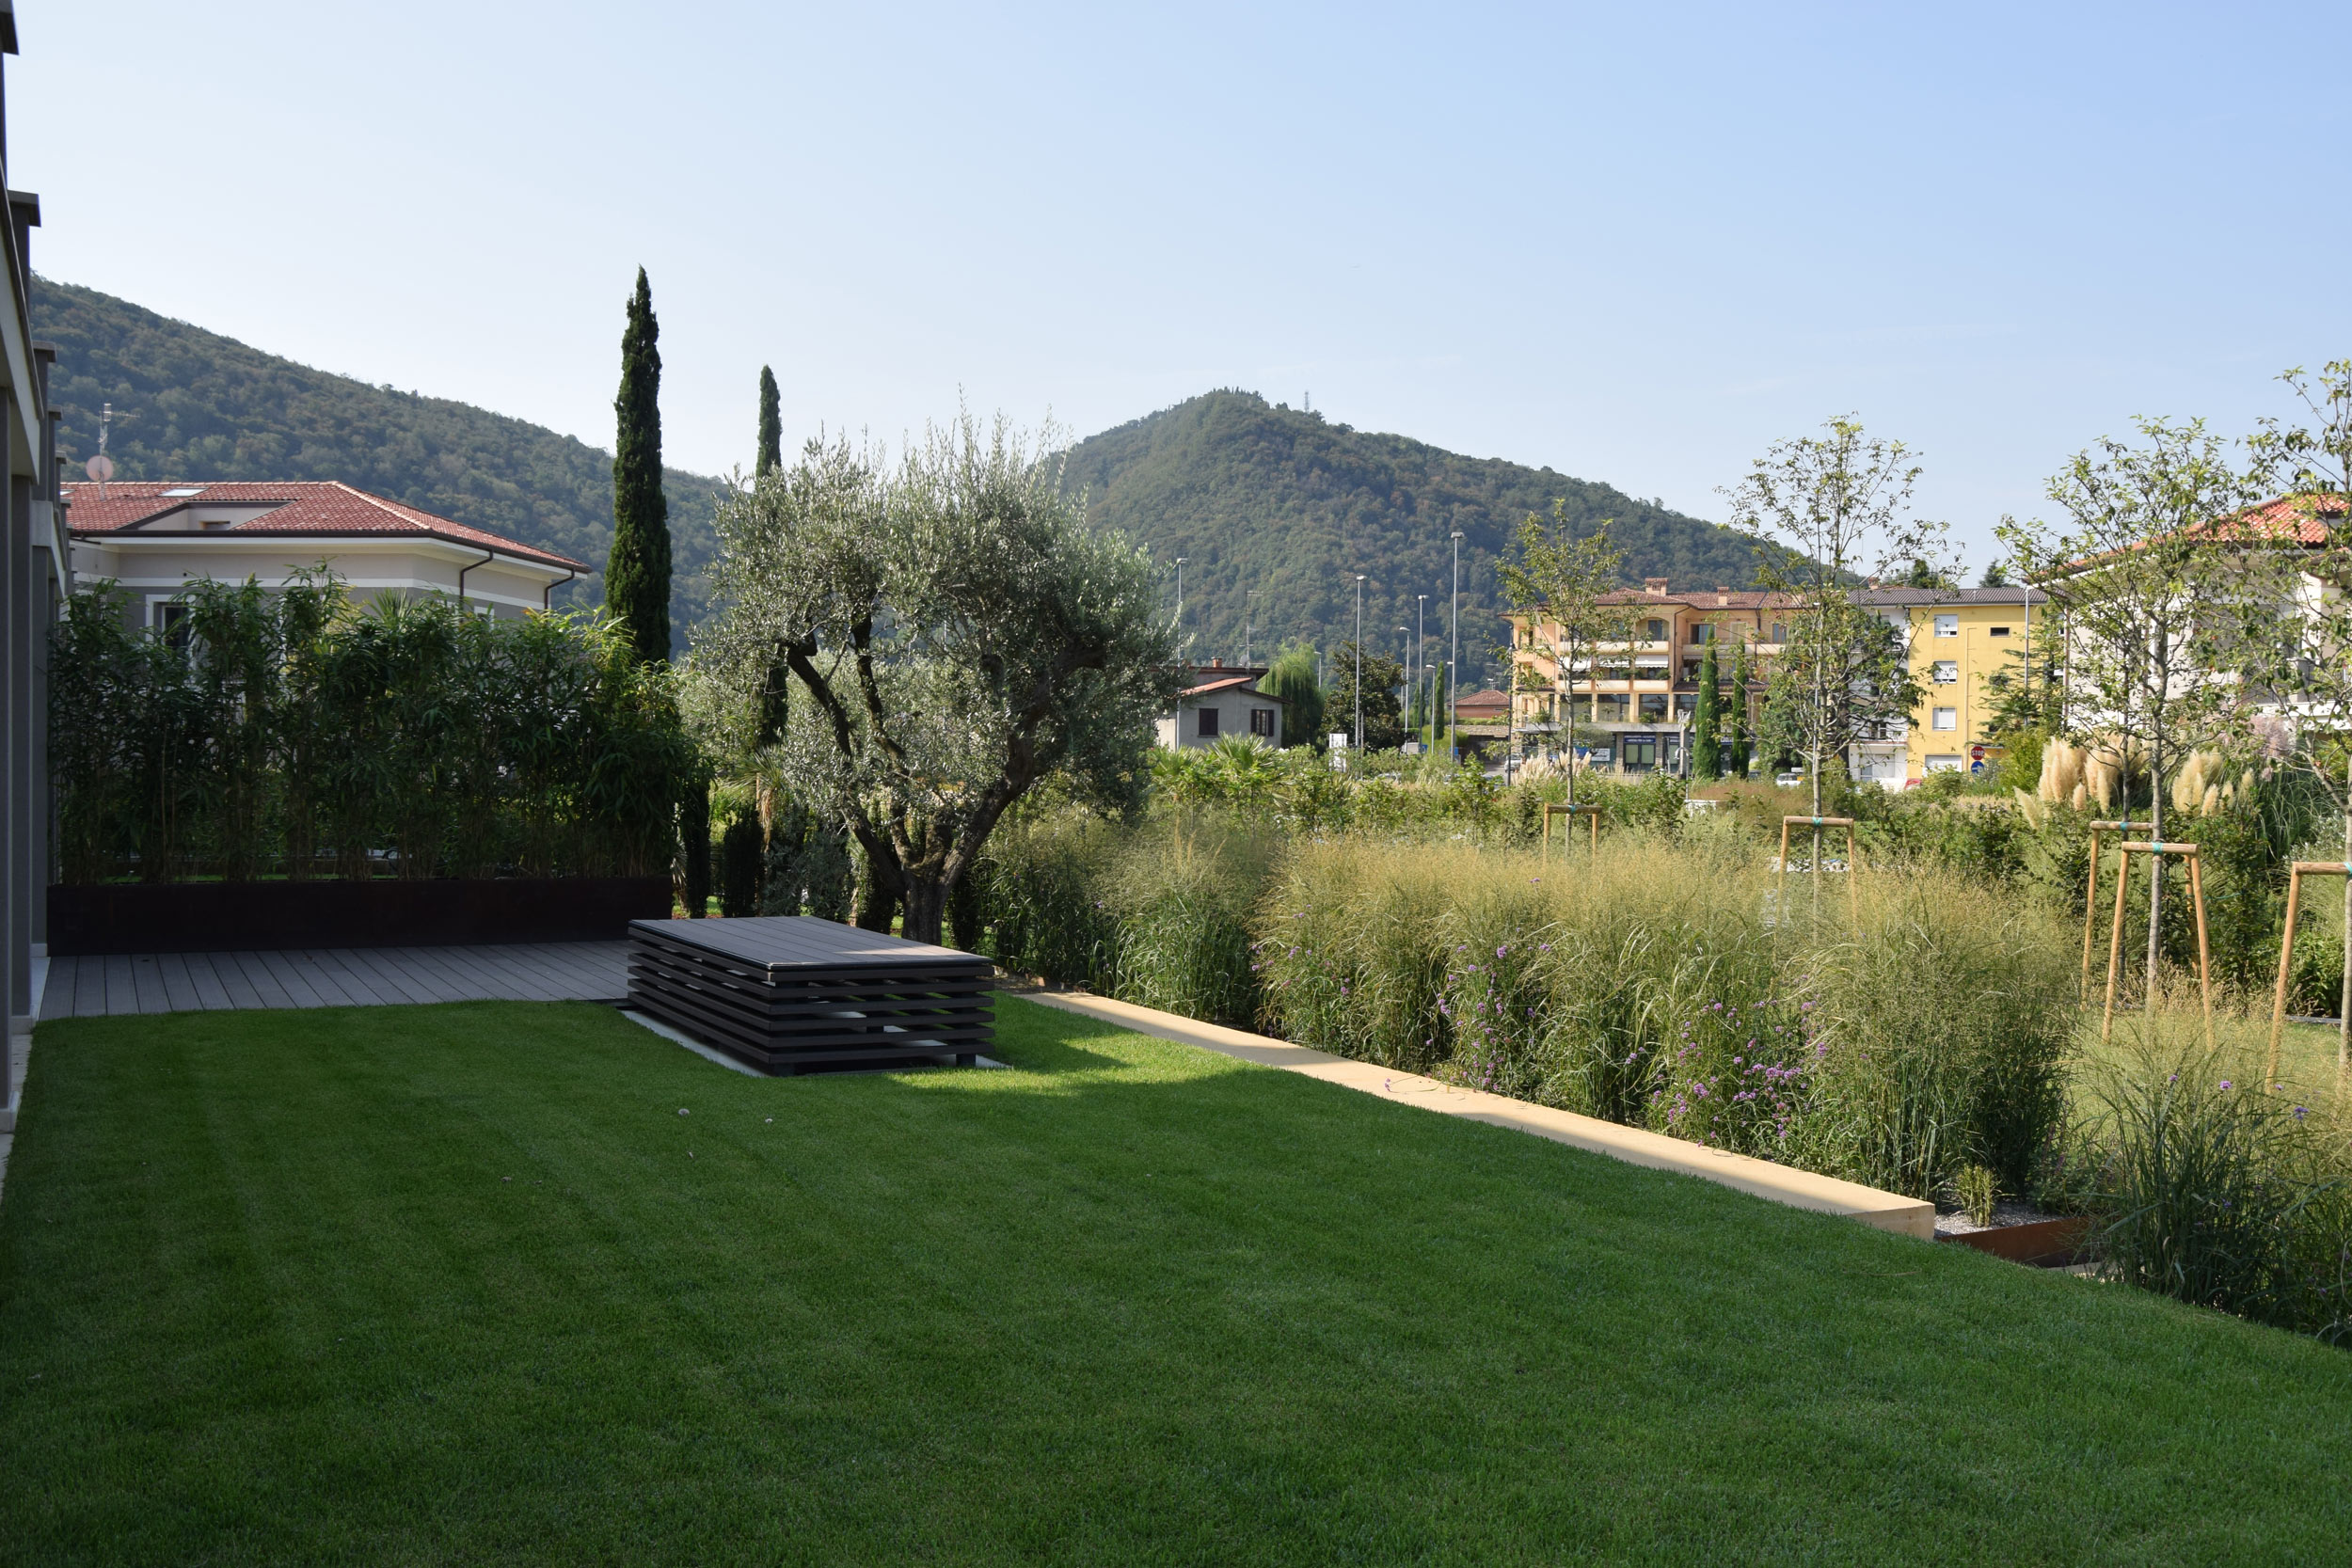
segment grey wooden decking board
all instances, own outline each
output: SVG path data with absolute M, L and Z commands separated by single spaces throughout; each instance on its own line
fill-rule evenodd
M 283 977 L 267 962 L 265 954 L 247 950 L 226 956 L 233 960 L 240 974 L 258 997 L 258 1006 L 264 1008 L 293 1007 L 302 1005 L 290 990 Z
M 324 983 L 315 975 L 315 966 L 301 961 L 297 950 L 272 950 L 256 953 L 257 957 L 283 985 L 296 1006 L 341 1005 L 345 1001 L 337 989 Z
M 103 1011 L 109 1013 L 131 1013 L 137 1011 L 137 999 L 133 974 L 133 960 L 127 956 L 110 955 L 103 958 L 104 980 L 104 1000 Z
M 389 961 L 386 949 L 339 949 L 336 955 L 347 965 L 370 976 L 375 990 L 389 1002 L 434 1003 L 452 999 L 443 988 L 429 982 L 421 966 Z
M 511 1000 L 503 976 L 473 958 L 467 947 L 417 950 L 422 961 L 430 964 L 458 989 L 464 1000 Z
M 327 974 L 354 1003 L 365 1006 L 405 1004 L 412 1000 L 395 988 L 386 985 L 349 963 L 338 949 L 306 950 L 305 957 L 316 964 L 321 972 Z
M 471 969 L 448 962 L 451 949 L 423 947 L 389 949 L 405 965 L 417 971 L 422 983 L 437 988 L 443 994 L 442 999 L 454 1001 L 480 1000 L 485 996 L 481 976 Z
M 159 959 L 156 956 L 141 955 L 132 958 L 132 982 L 137 1000 L 137 1011 L 144 1014 L 172 1011 L 161 978 Z
M 273 1002 L 268 997 L 275 990 L 282 997 L 282 990 L 263 973 L 262 977 L 267 984 L 259 984 L 244 963 L 246 954 L 223 952 L 211 955 L 215 969 L 230 1000 L 231 1008 L 246 1009 L 290 1005 L 282 1001 Z
M 208 1010 L 226 1010 L 234 1006 L 227 989 L 217 973 L 210 952 L 186 955 L 192 983 L 199 995 L 200 1005 Z
M 201 1005 L 196 990 L 185 954 L 165 954 L 157 957 L 158 974 L 170 1011 L 199 1010 Z
M 557 988 L 544 980 L 539 972 L 502 954 L 498 949 L 486 947 L 470 951 L 468 957 L 476 957 L 484 969 L 495 977 L 490 983 L 497 989 L 494 993 L 501 999 L 541 1001 L 552 1001 L 567 999 Z
M 626 942 L 616 942 L 391 949 L 335 949 L 67 958 L 53 960 L 42 1016 L 70 1017 L 183 1010 L 401 1005 L 461 1000 L 611 1001 L 627 996 Z

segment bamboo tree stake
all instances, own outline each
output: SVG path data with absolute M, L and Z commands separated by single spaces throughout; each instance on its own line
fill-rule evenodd
M 1789 850 L 1789 830 L 1794 825 L 1809 825 L 1812 830 L 1815 904 L 1818 911 L 1819 879 L 1821 869 L 1821 829 L 1827 827 L 1844 827 L 1848 842 L 1848 872 L 1851 915 L 1854 930 L 1859 934 L 1858 877 L 1860 862 L 1854 832 L 1854 818 L 1791 815 L 1784 816 L 1780 856 L 1778 864 L 1779 893 L 1777 907 L 1784 911 L 1787 865 Z
M 1543 858 L 1547 865 L 1552 838 L 1551 824 L 1556 816 L 1568 818 L 1568 832 L 1572 832 L 1573 820 L 1578 815 L 1589 816 L 1591 828 L 1590 852 L 1597 857 L 1600 807 L 1597 805 L 1565 804 L 1545 801 L 1543 805 Z
M 2150 823 L 2136 823 L 2128 819 L 2116 820 L 2094 820 L 2090 823 L 2090 866 L 2086 903 L 2082 964 L 2079 994 L 2086 1002 L 2090 972 L 2097 894 L 2096 889 L 2100 849 L 2100 836 L 2103 832 L 2120 832 L 2127 833 L 2137 827 L 2152 827 Z
M 2293 942 L 2297 924 L 2300 879 L 2304 876 L 2352 875 L 2352 862 L 2296 862 L 2292 864 L 2289 895 L 2274 995 L 2274 1008 L 2269 1036 L 2265 1082 L 2266 1092 L 2275 1092 L 2279 1085 L 2280 1054 Z
M 2161 879 L 2163 856 L 2177 855 L 2186 860 L 2197 925 L 2199 947 L 2199 965 L 2205 1038 L 2209 1053 L 2214 1049 L 2209 967 L 2208 933 L 2197 844 L 2155 841 L 2125 841 L 2118 846 L 2122 855 L 2114 910 L 2102 1037 L 2103 1044 L 2110 1039 L 2118 979 L 2131 855 L 2136 852 L 2147 854 L 2152 862 L 2152 876 Z M 2153 974 L 2150 975 L 2150 993 L 2143 1001 L 2143 1008 L 2153 1014 Z

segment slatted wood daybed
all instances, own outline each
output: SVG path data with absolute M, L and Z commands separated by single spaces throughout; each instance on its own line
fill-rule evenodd
M 809 917 L 636 920 L 629 926 L 628 991 L 630 1005 L 763 1071 L 776 1074 L 955 1063 L 968 1067 L 993 1039 L 993 965 L 986 958 Z

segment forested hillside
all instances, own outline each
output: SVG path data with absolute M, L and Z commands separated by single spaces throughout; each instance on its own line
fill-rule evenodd
M 1629 586 L 1647 577 L 1667 577 L 1675 587 L 1750 586 L 1756 572 L 1756 541 L 1743 533 L 1632 499 L 1608 485 L 1502 461 L 1464 457 L 1399 436 L 1368 434 L 1236 390 L 1218 390 L 1082 440 L 1068 453 L 1068 482 L 1088 488 L 1091 516 L 1148 544 L 1173 583 L 1172 560 L 1184 555 L 1186 622 L 1200 655 L 1238 659 L 1243 650 L 1245 594 L 1255 590 L 1252 653 L 1261 658 L 1278 640 L 1305 635 L 1327 648 L 1354 634 L 1356 573 L 1364 574 L 1364 623 L 1367 646 L 1401 654 L 1397 626 L 1412 626 L 1417 594 L 1427 594 L 1426 630 L 1441 635 L 1451 579 L 1451 531 L 1462 530 L 1462 657 L 1469 678 L 1485 678 L 1491 651 L 1504 640 L 1494 564 L 1522 517 L 1565 499 L 1569 515 L 1583 526 L 1613 517 Z
M 559 592 L 558 603 L 600 604 L 603 568 L 612 531 L 612 455 L 566 436 L 451 400 L 421 396 L 317 371 L 91 290 L 37 278 L 30 302 L 37 333 L 59 347 L 51 397 L 63 415 L 61 441 L 72 478 L 95 447 L 101 404 L 114 405 L 108 450 L 121 480 L 334 480 L 588 562 L 596 573 Z M 713 543 L 710 516 L 721 485 L 714 479 L 665 470 L 675 560 L 673 620 L 680 638 L 702 611 Z M 613 323 L 615 384 L 621 324 Z

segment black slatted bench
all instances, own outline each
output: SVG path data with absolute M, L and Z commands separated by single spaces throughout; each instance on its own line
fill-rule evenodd
M 953 1063 L 969 1066 L 993 1039 L 993 968 L 986 958 L 810 917 L 635 920 L 629 924 L 628 990 L 630 1005 L 763 1071 L 776 1074 Z

